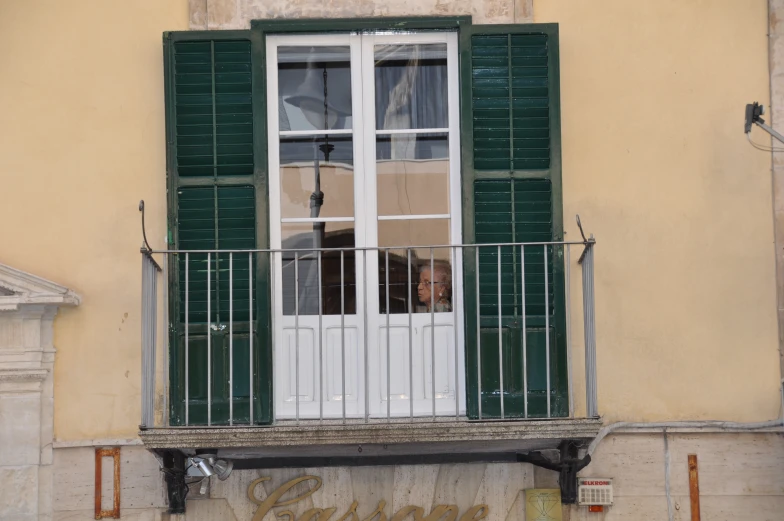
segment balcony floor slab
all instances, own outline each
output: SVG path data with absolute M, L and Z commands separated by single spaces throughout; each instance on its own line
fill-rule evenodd
M 400 422 L 326 421 L 279 422 L 272 426 L 205 427 L 201 426 L 146 429 L 139 433 L 145 446 L 150 450 L 179 449 L 188 452 L 202 448 L 217 448 L 223 457 L 238 458 L 362 457 L 367 458 L 448 454 L 503 454 L 555 448 L 561 440 L 568 439 L 586 442 L 594 438 L 601 427 L 601 419 L 560 419 L 513 421 L 431 421 Z

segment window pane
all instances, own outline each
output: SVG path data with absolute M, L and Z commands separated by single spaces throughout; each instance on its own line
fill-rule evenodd
M 446 44 L 408 45 L 376 45 L 375 50 L 375 85 L 376 129 L 443 128 L 448 127 L 447 109 L 447 59 Z
M 381 314 L 385 314 L 387 307 L 387 287 L 389 295 L 389 308 L 391 314 L 409 313 L 409 307 L 412 313 L 429 313 L 432 305 L 436 312 L 452 312 L 453 279 L 452 266 L 453 255 L 448 248 L 433 248 L 432 272 L 429 248 L 389 249 L 387 262 L 387 250 L 381 250 L 379 254 L 379 309 Z M 431 274 L 435 271 L 435 277 Z M 389 278 L 387 282 L 387 271 Z
M 319 311 L 319 283 L 321 284 L 322 300 L 322 313 L 326 315 L 341 315 L 341 282 L 344 288 L 344 314 L 356 314 L 356 285 L 355 252 L 345 250 L 343 261 L 344 271 L 341 279 L 341 255 L 339 251 L 322 252 L 321 274 L 318 270 L 318 254 L 314 251 L 307 251 L 307 248 L 354 248 L 354 222 L 338 222 L 334 223 L 281 224 L 282 248 L 286 250 L 306 250 L 297 252 L 289 251 L 282 253 L 283 301 L 283 315 L 295 315 L 295 300 L 298 293 L 300 315 L 317 315 Z M 295 284 L 295 255 L 300 284 Z
M 354 213 L 354 191 L 353 150 L 351 136 L 311 136 L 280 139 L 281 213 L 282 218 L 322 217 L 352 217 Z
M 397 134 L 377 136 L 377 178 L 378 214 L 382 216 L 444 214 L 449 214 L 449 185 L 448 134 Z
M 300 130 L 351 129 L 351 101 L 350 51 L 348 46 L 336 47 L 301 47 L 286 46 L 278 48 L 278 79 L 279 127 L 281 131 Z
M 407 313 L 410 305 L 412 312 L 422 313 L 429 312 L 432 302 L 436 312 L 447 312 L 452 310 L 452 261 L 453 255 L 450 248 L 432 248 L 432 255 L 435 278 L 431 275 L 431 245 L 435 246 L 449 244 L 449 219 L 379 221 L 379 246 L 404 246 L 404 248 L 389 249 L 389 287 L 390 313 Z M 386 314 L 387 284 L 387 258 L 386 249 L 379 252 L 379 309 Z M 411 299 L 408 298 L 409 265 L 411 273 Z

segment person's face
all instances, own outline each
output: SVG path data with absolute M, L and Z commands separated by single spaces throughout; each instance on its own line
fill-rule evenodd
M 430 268 L 425 268 L 420 272 L 420 276 L 418 288 L 418 297 L 420 302 L 429 306 L 431 302 L 431 296 L 433 288 L 431 273 Z

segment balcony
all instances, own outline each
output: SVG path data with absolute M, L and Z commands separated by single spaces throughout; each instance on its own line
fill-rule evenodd
M 593 241 L 353 248 L 334 237 L 319 245 L 275 250 L 142 250 L 142 415 L 139 435 L 150 450 L 216 448 L 227 457 L 297 459 L 361 457 L 375 460 L 461 452 L 498 460 L 520 451 L 553 448 L 563 439 L 583 441 L 594 437 L 600 428 L 596 396 L 593 275 Z

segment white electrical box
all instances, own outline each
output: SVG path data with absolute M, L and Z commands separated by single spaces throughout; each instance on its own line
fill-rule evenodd
M 578 478 L 578 504 L 587 506 L 596 505 L 611 506 L 613 502 L 613 490 L 611 478 Z

